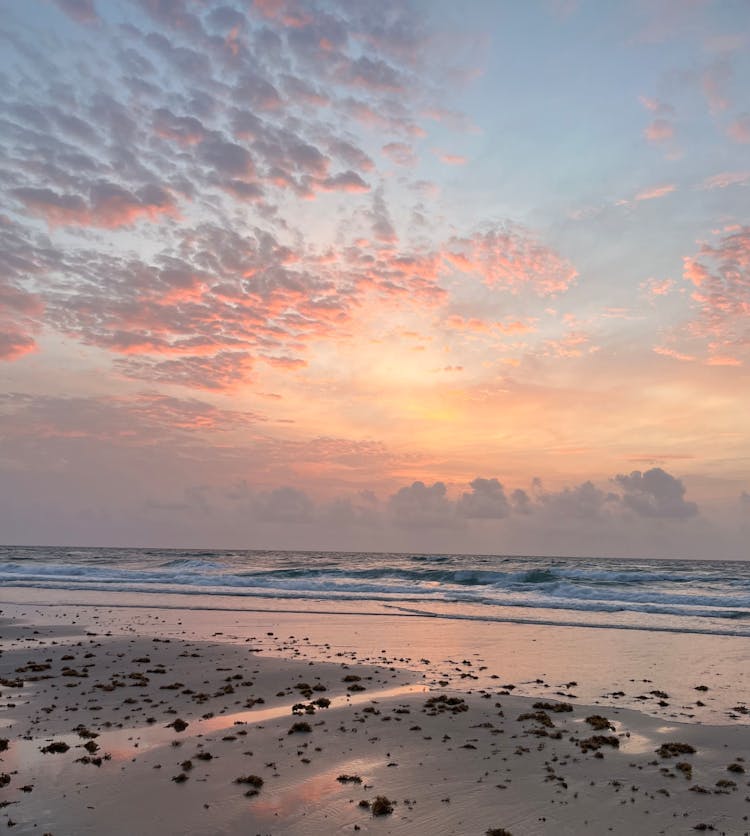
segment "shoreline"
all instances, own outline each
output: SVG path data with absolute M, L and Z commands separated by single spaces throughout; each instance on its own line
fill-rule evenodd
M 618 627 L 540 625 L 495 621 L 457 620 L 412 616 L 405 618 L 385 610 L 351 612 L 347 609 L 277 610 L 271 606 L 248 609 L 183 608 L 177 595 L 156 602 L 152 593 L 136 602 L 127 594 L 109 593 L 104 602 L 80 601 L 80 593 L 72 592 L 70 600 L 55 601 L 23 589 L 13 603 L 0 603 L 0 615 L 26 612 L 42 622 L 54 624 L 64 621 L 66 611 L 77 611 L 77 620 L 106 620 L 112 630 L 128 631 L 134 622 L 145 635 L 182 637 L 187 624 L 194 636 L 206 639 L 219 631 L 221 641 L 240 641 L 254 632 L 261 636 L 260 643 L 266 652 L 276 646 L 270 641 L 264 646 L 264 626 L 270 624 L 283 631 L 310 638 L 296 651 L 312 661 L 325 661 L 331 643 L 359 660 L 386 655 L 403 660 L 432 659 L 427 671 L 434 680 L 453 678 L 448 660 L 468 657 L 475 663 L 466 682 L 477 687 L 493 687 L 492 672 L 516 683 L 519 693 L 539 697 L 548 696 L 569 680 L 580 682 L 575 697 L 582 702 L 629 707 L 663 719 L 726 725 L 750 724 L 746 703 L 750 702 L 750 672 L 747 665 L 747 642 L 739 637 L 697 634 L 639 632 Z M 695 687 L 705 680 L 713 685 L 699 706 Z M 666 706 L 649 691 L 662 690 L 671 695 Z
M 243 607 L 238 606 L 167 604 L 159 602 L 159 609 L 186 610 L 200 612 L 291 614 L 370 616 L 388 615 L 397 618 L 437 619 L 451 621 L 466 621 L 497 624 L 515 624 L 554 627 L 636 631 L 646 633 L 663 633 L 683 635 L 716 636 L 734 638 L 750 638 L 746 632 L 726 630 L 720 631 L 686 627 L 664 627 L 656 625 L 605 624 L 535 618 L 531 618 L 422 611 L 392 604 L 384 601 L 378 601 L 383 610 L 317 609 L 306 608 L 288 609 L 255 606 Z M 61 603 L 45 602 L 43 606 L 56 607 L 101 607 L 103 604 L 80 601 L 66 601 Z M 320 601 L 314 597 L 300 599 L 292 596 L 269 599 L 261 595 L 247 595 L 241 599 L 245 601 L 262 600 L 289 601 L 293 600 Z M 125 603 L 107 602 L 106 607 L 125 609 L 142 609 L 148 606 L 143 603 Z M 38 587 L 18 585 L 2 587 L 8 591 L 32 589 L 39 591 Z M 205 593 L 193 592 L 169 593 L 176 597 L 199 597 Z M 162 593 L 155 592 L 143 593 L 126 593 L 109 593 L 114 595 L 143 594 L 164 597 Z M 17 602 L 0 599 L 0 607 L 14 604 Z M 70 591 L 65 589 L 53 589 L 55 593 Z M 233 597 L 218 594 L 215 597 Z M 100 592 L 93 590 L 83 590 L 87 592 Z M 343 600 L 335 602 L 343 604 Z

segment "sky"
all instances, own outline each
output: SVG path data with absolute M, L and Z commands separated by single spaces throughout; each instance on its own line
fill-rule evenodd
M 466 0 L 105 0 L 4 0 L 0 38 L 0 541 L 7 543 L 721 558 L 750 558 L 750 7 L 746 0 Z

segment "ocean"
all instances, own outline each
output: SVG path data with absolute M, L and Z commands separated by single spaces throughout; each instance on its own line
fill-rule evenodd
M 372 612 L 449 619 L 562 625 L 750 637 L 750 562 L 538 557 L 532 556 L 360 553 L 34 547 L 0 546 L 0 586 L 67 591 L 66 599 L 79 590 L 123 593 L 123 599 L 147 603 L 149 595 L 179 596 L 185 609 L 250 610 L 263 606 L 294 611 Z

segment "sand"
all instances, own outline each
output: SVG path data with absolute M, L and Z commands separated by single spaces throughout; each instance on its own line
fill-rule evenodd
M 0 676 L 0 738 L 9 742 L 0 755 L 2 821 L 18 834 L 333 834 L 337 833 L 462 834 L 606 834 L 750 833 L 750 730 L 740 694 L 734 695 L 737 710 L 720 726 L 652 714 L 690 714 L 654 681 L 637 683 L 652 713 L 622 707 L 615 687 L 595 704 L 582 704 L 583 683 L 567 680 L 515 682 L 480 661 L 467 643 L 465 656 L 427 659 L 385 652 L 394 645 L 391 622 L 380 620 L 384 646 L 373 653 L 371 643 L 352 641 L 338 621 L 307 615 L 308 632 L 299 618 L 255 614 L 232 618 L 232 630 L 217 630 L 193 613 L 80 607 L 34 607 L 2 605 Z M 693 703 L 708 703 L 717 682 L 686 683 Z M 661 746 L 681 743 L 675 755 Z M 533 686 L 534 696 L 516 695 Z

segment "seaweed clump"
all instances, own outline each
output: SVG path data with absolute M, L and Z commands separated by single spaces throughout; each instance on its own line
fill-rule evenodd
M 259 776 L 253 774 L 245 776 L 241 776 L 235 779 L 234 783 L 239 784 L 243 784 L 251 786 L 256 789 L 260 789 L 264 783 L 264 779 Z
M 591 715 L 585 718 L 586 723 L 592 726 L 597 731 L 612 729 L 612 725 L 608 719 L 600 715 Z
M 597 751 L 603 746 L 610 746 L 614 748 L 619 748 L 619 740 L 616 736 L 594 735 L 594 736 L 578 741 L 579 746 L 584 753 L 591 751 Z
M 62 741 L 55 741 L 44 747 L 41 747 L 41 753 L 63 753 L 67 752 L 71 748 L 68 744 Z
M 468 711 L 468 706 L 462 698 L 456 697 L 449 697 L 442 693 L 441 695 L 429 698 L 425 703 L 423 710 L 431 716 L 437 715 L 438 713 L 449 712 L 456 714 Z
M 380 816 L 392 814 L 394 809 L 393 804 L 386 796 L 378 796 L 370 803 L 370 808 L 373 816 Z
M 696 751 L 694 747 L 689 744 L 674 742 L 663 743 L 655 752 L 662 758 L 669 758 L 683 754 L 694 754 Z
M 554 723 L 546 712 L 542 710 L 534 712 L 526 712 L 518 716 L 517 721 L 521 722 L 529 720 L 532 720 L 545 727 L 550 728 L 554 727 Z

